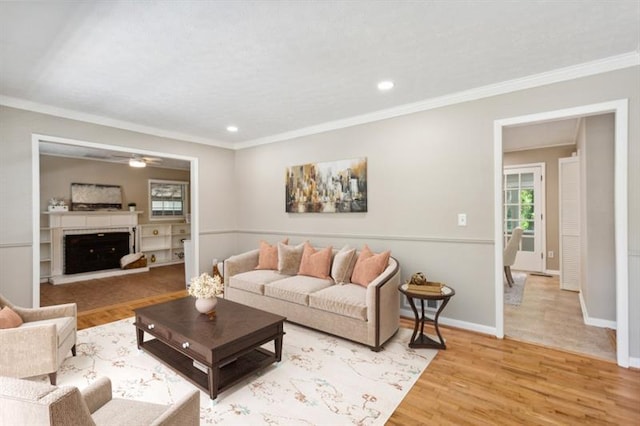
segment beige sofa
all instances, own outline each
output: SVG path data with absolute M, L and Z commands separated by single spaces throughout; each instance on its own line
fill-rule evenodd
M 291 322 L 299 324 L 370 346 L 375 351 L 379 351 L 384 343 L 395 334 L 399 327 L 399 295 L 400 269 L 397 260 L 391 257 L 385 270 L 366 287 L 356 284 L 338 284 L 331 279 L 323 279 L 301 275 L 284 275 L 275 270 L 256 270 L 260 251 L 257 249 L 225 259 L 224 267 L 225 299 L 230 300 L 284 316 Z

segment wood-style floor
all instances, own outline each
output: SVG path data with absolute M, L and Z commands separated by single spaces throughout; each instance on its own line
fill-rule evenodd
M 640 425 L 640 370 L 619 368 L 614 363 L 508 339 L 502 340 L 489 336 L 447 327 L 441 327 L 448 349 L 440 351 L 392 415 L 387 424 L 392 425 L 437 424 L 463 425 L 470 424 L 529 424 L 552 425 L 597 424 Z M 78 320 L 78 328 L 87 328 L 132 316 L 135 308 L 185 296 L 185 290 L 150 297 L 80 313 Z M 403 318 L 402 326 L 411 328 L 414 321 Z
M 504 304 L 504 323 L 505 335 L 510 338 L 560 349 L 571 352 L 589 355 L 615 362 L 616 358 L 615 330 L 585 325 L 578 292 L 561 290 L 558 276 L 547 277 L 527 274 L 522 302 L 519 306 Z

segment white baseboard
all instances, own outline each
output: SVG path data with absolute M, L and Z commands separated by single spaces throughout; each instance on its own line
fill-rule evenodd
M 587 308 L 583 298 L 582 292 L 579 292 L 579 299 L 583 316 L 583 320 L 586 325 L 598 327 L 603 328 L 617 329 L 616 321 L 608 320 L 597 318 L 592 318 L 589 316 Z
M 439 324 L 444 325 L 450 326 L 470 331 L 496 336 L 496 328 L 479 324 L 453 319 L 441 316 L 439 319 Z M 404 317 L 413 319 L 414 315 L 411 310 L 401 309 L 399 314 Z M 435 310 L 431 308 L 427 310 L 431 315 L 435 315 Z
M 559 276 L 560 275 L 560 271 L 558 270 L 547 270 L 549 269 L 545 270 L 545 273 L 551 275 Z
M 640 358 L 632 357 L 630 357 L 629 360 L 629 366 L 633 368 L 637 368 L 640 369 Z

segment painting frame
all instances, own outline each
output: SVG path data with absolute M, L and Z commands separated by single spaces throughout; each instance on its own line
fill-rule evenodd
M 367 184 L 367 156 L 349 159 L 324 162 L 309 163 L 286 167 L 285 177 L 285 213 L 368 213 Z

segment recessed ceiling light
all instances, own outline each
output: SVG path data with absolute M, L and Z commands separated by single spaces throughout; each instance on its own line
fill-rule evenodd
M 239 131 L 238 127 L 234 126 L 227 126 L 226 131 L 234 133 Z
M 393 81 L 387 80 L 379 82 L 377 86 L 380 91 L 387 91 L 393 88 L 395 86 L 394 85 Z

